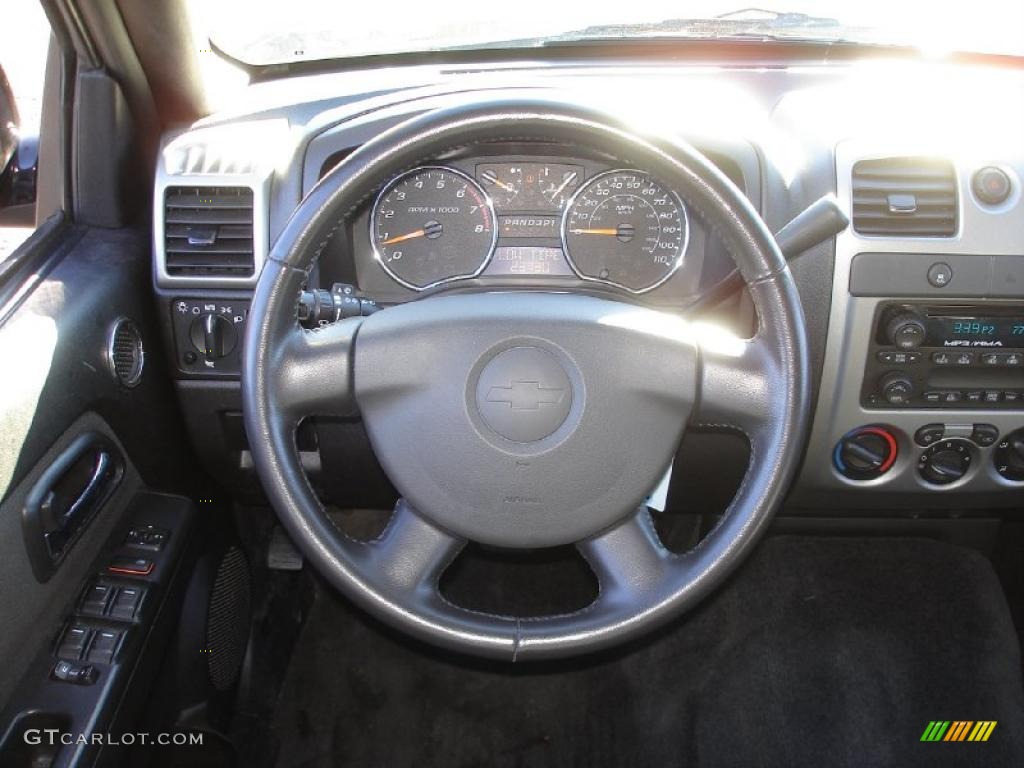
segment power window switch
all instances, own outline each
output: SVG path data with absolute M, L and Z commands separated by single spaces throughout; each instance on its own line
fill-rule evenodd
M 122 639 L 123 633 L 119 631 L 103 629 L 96 631 L 87 655 L 87 661 L 96 663 L 111 664 Z
M 88 685 L 94 683 L 97 677 L 96 671 L 92 665 L 62 660 L 53 667 L 52 676 L 55 680 L 81 685 Z
M 86 591 L 79 605 L 79 613 L 92 616 L 103 616 L 114 590 L 112 585 L 99 581 L 93 583 Z
M 130 529 L 124 543 L 131 546 L 154 551 L 160 551 L 163 547 L 170 535 L 169 529 L 151 525 L 139 525 Z
M 65 630 L 58 645 L 57 656 L 62 659 L 75 661 L 81 658 L 83 652 L 88 642 L 91 631 L 89 628 L 78 624 L 71 624 Z
M 145 557 L 117 556 L 111 560 L 107 568 L 108 572 L 118 574 L 133 576 L 145 576 L 150 574 L 154 568 L 154 560 Z
M 138 609 L 145 591 L 144 587 L 120 587 L 117 591 L 109 610 L 109 617 L 115 619 L 126 621 L 131 621 L 134 617 Z

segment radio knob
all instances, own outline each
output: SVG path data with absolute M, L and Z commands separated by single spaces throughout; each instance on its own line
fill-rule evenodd
M 965 440 L 944 440 L 926 451 L 921 457 L 918 463 L 918 471 L 927 482 L 937 485 L 945 485 L 955 482 L 965 476 L 970 466 L 971 460 L 971 447 Z
M 879 382 L 879 389 L 884 399 L 891 405 L 907 405 L 910 401 L 913 391 L 913 384 L 910 378 L 903 372 L 892 372 L 882 377 Z
M 886 334 L 891 344 L 902 350 L 910 350 L 919 346 L 924 342 L 926 334 L 926 326 L 918 314 L 908 311 L 901 311 L 891 317 L 886 325 Z

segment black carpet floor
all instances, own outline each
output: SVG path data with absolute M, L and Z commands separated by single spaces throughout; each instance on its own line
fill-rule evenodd
M 925 540 L 783 537 L 768 538 L 734 578 L 699 610 L 647 640 L 619 652 L 570 663 L 519 667 L 486 664 L 440 653 L 401 639 L 326 590 L 319 596 L 293 656 L 273 722 L 280 768 L 304 766 L 616 766 L 867 766 L 1024 766 L 1024 697 L 1018 640 L 999 583 L 988 561 L 973 551 Z M 986 743 L 920 742 L 930 720 L 998 720 Z

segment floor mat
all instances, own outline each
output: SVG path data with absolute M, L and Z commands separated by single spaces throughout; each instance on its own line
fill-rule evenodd
M 425 648 L 381 627 L 329 591 L 319 596 L 293 656 L 272 725 L 278 743 L 277 766 L 598 766 L 860 766 L 1024 765 L 1024 694 L 1017 638 L 998 582 L 988 561 L 973 551 L 927 540 L 782 537 L 768 538 L 729 583 L 694 613 L 647 640 L 619 652 L 574 662 L 517 667 L 471 661 Z M 987 742 L 921 742 L 926 726 L 933 721 L 998 721 Z

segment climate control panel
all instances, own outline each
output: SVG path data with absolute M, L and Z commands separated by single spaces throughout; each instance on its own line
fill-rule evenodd
M 997 425 L 989 423 L 948 423 L 934 422 L 922 425 L 910 436 L 893 426 L 884 424 L 870 424 L 851 430 L 836 443 L 833 450 L 833 466 L 836 472 L 851 481 L 866 482 L 881 478 L 891 472 L 896 475 L 916 474 L 920 486 L 937 490 L 949 486 L 960 487 L 961 482 L 983 474 L 991 479 L 997 475 L 1012 484 L 1019 483 L 1024 487 L 1024 426 L 1002 436 Z M 908 457 L 900 460 L 903 453 Z

